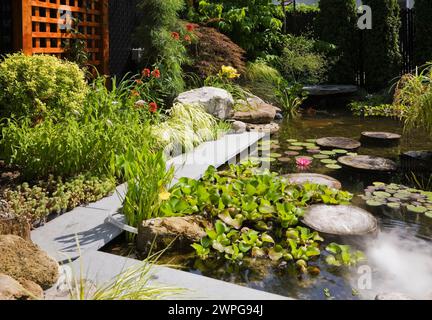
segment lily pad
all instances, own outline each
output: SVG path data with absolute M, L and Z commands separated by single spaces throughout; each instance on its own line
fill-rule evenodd
M 296 139 L 287 139 L 286 142 L 290 143 L 294 143 L 299 141 Z
M 292 160 L 291 158 L 285 157 L 282 157 L 278 158 L 278 161 L 284 163 L 291 162 Z
M 425 211 L 425 216 L 432 219 L 432 211 L 427 211 L 426 213 Z
M 336 164 L 327 164 L 325 167 L 329 169 L 337 170 L 342 168 L 340 165 Z
M 384 202 L 376 200 L 377 199 L 373 199 L 366 201 L 366 204 L 369 206 L 374 207 L 378 207 L 384 205 Z
M 333 156 L 337 154 L 333 151 L 323 150 L 319 152 L 322 154 L 325 155 Z
M 282 154 L 278 153 L 270 153 L 270 157 L 275 158 L 283 157 L 282 156 Z
M 329 157 L 328 155 L 320 154 L 316 154 L 318 155 L 313 155 L 313 158 L 318 159 L 328 159 Z
M 394 202 L 389 202 L 391 203 L 387 203 L 386 206 L 391 209 L 400 209 L 401 205 L 400 203 Z
M 291 156 L 298 156 L 299 154 L 299 152 L 295 151 L 288 151 L 284 152 L 286 154 L 284 155 Z
M 306 149 L 307 153 L 314 154 L 319 154 L 320 152 L 320 150 L 312 149 L 307 149 L 307 151 Z
M 330 159 L 323 159 L 319 162 L 326 164 L 336 164 L 337 162 L 336 160 Z
M 427 212 L 427 208 L 423 206 L 419 206 L 409 205 L 406 207 L 408 212 L 420 214 L 422 213 L 426 213 Z
M 383 191 L 376 191 L 372 194 L 375 196 L 381 198 L 387 198 L 391 197 L 391 194 Z
M 300 151 L 304 149 L 302 146 L 290 146 L 286 149 L 297 151 Z
M 349 152 L 343 149 L 332 149 L 334 150 L 331 150 L 337 154 L 346 154 Z

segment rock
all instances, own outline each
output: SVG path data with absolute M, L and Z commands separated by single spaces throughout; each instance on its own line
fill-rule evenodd
M 271 105 L 266 103 L 261 99 L 257 97 L 253 96 L 247 98 L 246 101 L 242 100 L 236 101 L 236 105 L 237 111 L 234 112 L 233 119 L 244 122 L 254 124 L 268 124 L 272 122 L 275 118 L 276 114 L 279 109 Z
M 402 293 L 396 292 L 388 292 L 386 293 L 382 293 L 378 294 L 375 298 L 375 300 L 415 300 L 414 298 Z
M 339 181 L 329 176 L 320 174 L 308 173 L 299 173 L 297 174 L 291 174 L 283 175 L 283 177 L 287 178 L 288 181 L 293 184 L 299 184 L 299 185 L 307 183 L 313 183 L 323 185 L 325 185 L 331 188 L 337 189 L 341 189 L 342 185 Z
M 47 289 L 56 283 L 59 275 L 59 266 L 56 261 L 49 257 L 46 253 L 42 251 L 34 244 L 14 235 L 0 235 L 0 272 L 10 276 L 16 279 L 25 279 L 30 280 L 40 285 L 43 289 Z
M 31 228 L 29 222 L 25 219 L 20 219 L 16 217 L 12 214 L 4 215 L 6 214 L 1 214 L 0 210 L 0 235 L 7 235 L 11 234 L 19 236 L 28 241 L 30 241 L 30 232 Z
M 334 235 L 363 235 L 375 233 L 377 229 L 377 219 L 367 211 L 358 207 L 350 205 L 313 205 L 306 210 L 303 220 L 303 223 L 315 230 L 324 233 Z
M 243 122 L 239 121 L 235 121 L 231 124 L 232 130 L 235 132 L 233 133 L 239 134 L 244 133 L 246 131 L 247 125 Z
M 137 244 L 137 249 L 143 253 L 148 253 L 151 248 L 154 251 L 162 250 L 168 247 L 171 249 L 187 250 L 191 248 L 190 245 L 195 242 L 206 236 L 205 228 L 211 228 L 211 224 L 207 222 L 205 218 L 197 215 L 191 215 L 193 216 L 178 217 L 156 218 L 144 221 L 138 229 Z M 153 249 L 151 247 L 153 243 Z
M 361 139 L 362 143 L 373 145 L 396 145 L 400 142 L 401 136 L 401 135 L 393 133 L 387 132 L 376 132 L 366 131 L 361 133 Z
M 230 115 L 234 104 L 234 100 L 231 94 L 227 91 L 223 89 L 212 87 L 204 87 L 200 88 L 181 93 L 174 101 L 184 104 L 195 105 L 199 105 L 203 107 L 209 113 L 220 119 L 227 119 Z
M 397 165 L 394 161 L 384 158 L 372 156 L 364 155 L 359 155 L 355 156 L 343 156 L 338 158 L 338 161 L 343 165 L 352 169 L 368 171 L 378 171 L 383 172 L 394 171 L 397 169 Z
M 280 128 L 279 124 L 273 122 L 269 124 L 246 124 L 247 126 L 247 131 L 255 131 L 268 133 L 272 134 L 277 133 L 280 129 Z
M 361 143 L 353 139 L 348 138 L 344 137 L 326 137 L 318 139 L 317 138 L 316 144 L 324 148 L 338 149 L 353 150 L 358 149 L 361 145 Z
M 275 120 L 283 120 L 283 118 L 284 118 L 282 113 L 278 112 L 277 111 L 275 118 Z
M 21 283 L 9 276 L 4 274 L 0 274 L 0 300 L 18 300 L 43 299 L 43 293 L 42 288 L 35 283 L 29 280 L 25 280 Z

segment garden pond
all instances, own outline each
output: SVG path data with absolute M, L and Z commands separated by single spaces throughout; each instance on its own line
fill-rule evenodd
M 403 125 L 398 121 L 385 118 L 362 118 L 340 113 L 334 114 L 326 112 L 282 122 L 280 132 L 272 136 L 270 141 L 259 143 L 257 156 L 261 155 L 263 149 L 270 153 L 271 170 L 281 174 L 296 173 L 318 173 L 328 175 L 340 181 L 343 189 L 354 193 L 352 203 L 373 213 L 378 220 L 380 230 L 377 235 L 365 237 L 341 238 L 325 236 L 324 246 L 330 242 L 347 243 L 365 252 L 368 260 L 350 268 L 329 266 L 325 261 L 325 255 L 321 255 L 316 263 L 320 270 L 319 274 L 300 274 L 290 264 L 282 263 L 275 264 L 267 260 L 251 262 L 246 259 L 239 264 L 233 264 L 225 261 L 201 260 L 194 258 L 192 254 L 166 253 L 159 262 L 178 265 L 184 270 L 206 276 L 297 299 L 374 299 L 377 294 L 385 292 L 400 292 L 412 297 L 427 299 L 432 299 L 432 217 L 425 215 L 424 211 L 419 213 L 402 213 L 398 206 L 402 202 L 406 201 L 421 188 L 431 189 L 430 173 L 423 169 L 415 173 L 415 179 L 411 170 L 399 169 L 395 172 L 378 174 L 352 171 L 338 165 L 336 158 L 345 154 L 343 150 L 321 153 L 314 141 L 318 138 L 340 136 L 359 140 L 363 131 L 381 131 L 402 134 L 401 143 L 393 147 L 362 147 L 354 151 L 360 155 L 370 155 L 388 158 L 400 164 L 399 154 L 413 150 L 432 150 L 432 138 L 421 131 L 403 133 Z M 127 245 L 122 238 L 111 243 L 103 250 L 116 254 L 136 256 L 133 246 Z M 428 213 L 432 210 L 432 204 L 422 199 L 415 198 L 414 207 L 428 206 Z M 383 200 L 382 195 L 392 196 L 398 204 L 394 207 L 386 205 L 392 201 Z M 304 156 L 312 162 L 305 166 L 299 164 L 296 158 L 300 156 Z M 376 191 L 379 197 L 373 197 Z

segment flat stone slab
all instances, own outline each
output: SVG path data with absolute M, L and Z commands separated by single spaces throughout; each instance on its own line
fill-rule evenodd
M 397 165 L 394 161 L 384 158 L 374 156 L 362 155 L 355 156 L 343 156 L 338 158 L 338 161 L 343 165 L 350 168 L 358 170 L 372 171 L 381 172 L 395 171 L 397 169 Z
M 378 132 L 366 131 L 361 133 L 361 137 L 362 141 L 367 142 L 376 143 L 389 144 L 387 143 L 393 144 L 397 143 L 401 140 L 401 135 L 395 133 L 385 132 Z
M 149 285 L 169 287 L 184 289 L 180 294 L 168 297 L 166 299 L 183 300 L 197 299 L 204 300 L 234 300 L 240 298 L 248 300 L 293 300 L 286 297 L 257 290 L 195 274 L 158 265 L 154 265 L 152 271 L 152 278 Z M 89 251 L 77 260 L 62 267 L 66 279 L 72 275 L 78 276 L 82 273 L 87 280 L 89 280 L 97 286 L 100 286 L 113 279 L 126 269 L 142 263 L 141 261 L 97 251 Z M 58 297 L 58 292 L 53 288 L 46 292 L 48 299 L 64 299 L 65 297 Z M 61 286 L 66 286 L 62 282 Z
M 337 189 L 341 189 L 342 186 L 340 182 L 332 177 L 326 175 L 311 173 L 299 173 L 297 174 L 288 174 L 283 176 L 283 177 L 288 179 L 289 182 L 293 184 L 299 184 L 312 183 L 316 184 L 325 185 L 331 188 Z
M 349 205 L 313 205 L 307 209 L 302 222 L 316 231 L 333 235 L 364 235 L 372 233 L 377 230 L 377 219 L 372 214 L 365 210 L 355 206 Z
M 407 161 L 411 165 L 416 166 L 416 165 L 430 169 L 432 168 L 432 151 L 426 151 L 422 150 L 424 151 L 411 151 L 405 152 L 401 154 L 401 159 Z
M 307 91 L 310 96 L 325 96 L 343 94 L 352 94 L 358 92 L 358 87 L 353 85 L 315 85 L 311 86 L 307 86 L 303 87 L 303 90 Z
M 414 298 L 402 293 L 396 292 L 388 292 L 386 293 L 382 293 L 378 294 L 375 298 L 375 300 L 415 300 Z
M 324 138 L 317 139 L 316 144 L 324 148 L 332 148 L 336 149 L 353 150 L 357 149 L 362 145 L 359 141 L 352 139 L 344 137 L 322 137 Z

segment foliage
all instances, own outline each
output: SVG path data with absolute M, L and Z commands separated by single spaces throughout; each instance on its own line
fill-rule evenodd
M 431 65 L 428 65 L 421 73 L 413 74 L 407 74 L 401 77 L 396 87 L 394 104 L 406 108 L 405 121 L 405 128 L 408 130 L 418 127 L 423 127 L 430 133 L 432 133 L 432 85 L 431 87 L 432 72 Z
M 282 109 L 288 118 L 295 118 L 298 116 L 299 110 L 302 104 L 307 98 L 307 92 L 303 88 L 302 84 L 295 84 L 289 87 L 281 86 L 277 89 L 275 93 L 278 100 L 278 104 Z
M 144 48 L 143 57 L 145 60 L 141 61 L 142 66 L 148 68 L 155 66 L 162 72 L 161 80 L 162 84 L 159 90 L 169 99 L 174 97 L 184 89 L 183 71 L 182 67 L 187 61 L 186 46 L 192 39 L 188 32 L 178 20 L 178 12 L 184 7 L 184 0 L 178 0 L 163 1 L 155 0 L 139 0 L 138 8 L 145 16 L 138 27 L 135 34 L 135 42 L 139 47 Z
M 115 187 L 115 179 L 107 176 L 102 176 L 98 177 L 86 175 L 81 175 L 65 181 L 61 177 L 55 178 L 50 175 L 46 181 L 40 181 L 31 187 L 28 183 L 24 183 L 14 188 L 9 188 L 1 192 L 1 198 L 7 202 L 9 208 L 16 216 L 23 217 L 32 222 L 45 218 L 51 214 L 59 214 L 76 207 L 79 205 L 97 201 L 113 191 Z
M 406 111 L 407 113 L 406 107 L 400 105 L 388 104 L 372 104 L 367 101 L 354 101 L 349 104 L 350 109 L 353 114 L 357 116 L 372 117 L 389 117 L 401 119 L 405 117 Z
M 290 83 L 297 82 L 304 84 L 314 84 L 324 82 L 327 65 L 327 61 L 323 55 L 316 52 L 315 41 L 302 36 L 294 36 L 288 35 L 284 40 L 284 48 L 280 60 L 280 69 L 284 78 Z
M 245 51 L 226 36 L 213 28 L 206 27 L 193 24 L 195 31 L 195 35 L 197 39 L 196 43 L 192 44 L 188 46 L 188 52 L 194 61 L 188 68 L 193 72 L 199 75 L 200 78 L 205 78 L 218 72 L 224 65 L 233 67 L 242 74 L 245 72 L 245 64 L 244 59 Z
M 432 32 L 432 27 L 430 23 L 430 17 L 432 14 L 432 2 L 427 0 L 416 0 L 414 5 L 415 13 L 415 26 L 416 30 L 415 35 L 415 63 L 419 66 L 432 61 L 432 45 L 430 39 Z
M 355 266 L 360 262 L 366 260 L 364 253 L 360 251 L 353 251 L 350 245 L 340 245 L 333 242 L 326 247 L 326 251 L 330 253 L 326 258 L 326 262 L 330 265 L 339 267 L 343 265 L 346 266 Z
M 316 23 L 317 23 L 316 30 L 319 30 L 320 39 L 326 42 L 336 45 L 337 49 L 334 54 L 338 58 L 338 62 L 333 66 L 329 72 L 329 82 L 354 83 L 357 67 L 358 56 L 357 58 L 358 44 L 356 34 L 357 12 L 356 0 L 339 1 L 341 0 L 319 0 L 319 12 Z
M 199 2 L 198 10 L 193 10 L 189 18 L 197 22 L 213 26 L 230 37 L 236 43 L 247 51 L 249 58 L 255 58 L 268 49 L 269 45 L 281 30 L 282 26 L 283 13 L 280 6 L 275 6 L 271 0 L 256 0 L 252 1 L 246 0 L 217 0 L 209 1 L 203 0 Z
M 152 136 L 158 141 L 158 145 L 165 150 L 166 153 L 172 153 L 177 154 L 190 151 L 196 146 L 206 141 L 217 139 L 219 134 L 224 132 L 218 132 L 218 128 L 226 128 L 226 127 L 218 125 L 218 121 L 211 115 L 206 112 L 202 107 L 195 105 L 187 105 L 176 103 L 171 109 L 169 113 L 169 119 L 152 127 Z
M 75 110 L 80 111 L 88 90 L 84 74 L 76 64 L 59 59 L 53 56 L 41 55 L 26 56 L 18 52 L 17 54 L 7 55 L 5 60 L 0 63 L 0 118 L 5 117 L 12 117 L 16 118 L 23 117 L 27 117 L 31 119 L 32 123 L 38 123 L 48 116 L 60 117 Z
M 399 75 L 401 59 L 399 44 L 399 34 L 401 25 L 400 16 L 400 8 L 397 0 L 367 0 L 362 3 L 371 7 L 373 11 L 373 26 L 371 30 L 365 30 L 364 45 L 364 56 L 366 62 L 364 66 L 366 85 L 372 89 L 380 89 L 387 86 L 390 81 Z
M 90 55 L 88 51 L 87 53 L 86 46 L 87 42 L 84 35 L 76 28 L 72 28 L 66 32 L 72 37 L 70 37 L 62 40 L 62 46 L 64 49 L 64 58 L 69 61 L 73 62 L 79 65 L 81 69 L 87 71 Z M 76 27 L 82 22 L 76 18 L 72 18 L 73 23 Z
M 128 184 L 127 192 L 123 201 L 123 213 L 126 219 L 126 223 L 133 227 L 138 227 L 143 220 L 154 218 L 159 216 L 159 208 L 162 201 L 170 194 L 166 192 L 166 186 L 171 182 L 173 175 L 173 168 L 167 170 L 164 157 L 163 150 L 152 152 L 150 144 L 145 144 L 135 148 L 129 148 L 127 152 L 121 155 L 116 157 L 115 162 L 112 163 L 112 168 L 115 173 L 123 178 Z
M 213 221 L 214 228 L 207 230 L 207 236 L 193 246 L 200 257 L 205 258 L 218 256 L 235 261 L 247 256 L 258 257 L 268 257 L 274 261 L 284 260 L 289 261 L 295 261 L 299 269 L 306 270 L 307 261 L 320 254 L 318 242 L 322 240 L 317 233 L 298 226 L 299 220 L 302 216 L 306 205 L 313 203 L 348 203 L 353 195 L 323 186 L 308 184 L 302 186 L 291 185 L 285 180 L 270 172 L 257 172 L 253 163 L 247 162 L 240 165 L 231 165 L 227 170 L 219 172 L 213 167 L 209 167 L 201 180 L 182 178 L 170 190 L 170 198 L 163 203 L 160 210 L 164 215 L 169 216 L 195 214 L 203 214 Z
M 2 127 L 2 134 L 3 138 L 0 142 L 1 153 L 7 163 L 17 165 L 26 179 L 45 178 L 50 174 L 65 177 L 71 177 L 81 173 L 90 172 L 97 174 L 104 174 L 108 171 L 107 167 L 113 154 L 120 155 L 126 151 L 128 147 L 142 145 L 144 141 L 148 140 L 150 127 L 149 121 L 150 114 L 149 110 L 134 108 L 129 85 L 121 82 L 118 86 L 114 84 L 112 89 L 106 89 L 104 80 L 97 80 L 93 84 L 80 113 L 75 111 L 56 121 L 48 119 L 39 124 L 35 125 L 29 120 L 21 121 L 8 120 Z
M 205 86 L 215 87 L 223 89 L 231 93 L 235 100 L 246 100 L 247 90 L 243 89 L 240 85 L 235 82 L 240 76 L 240 75 L 236 69 L 232 67 L 223 65 L 217 74 L 208 76 L 204 81 Z

